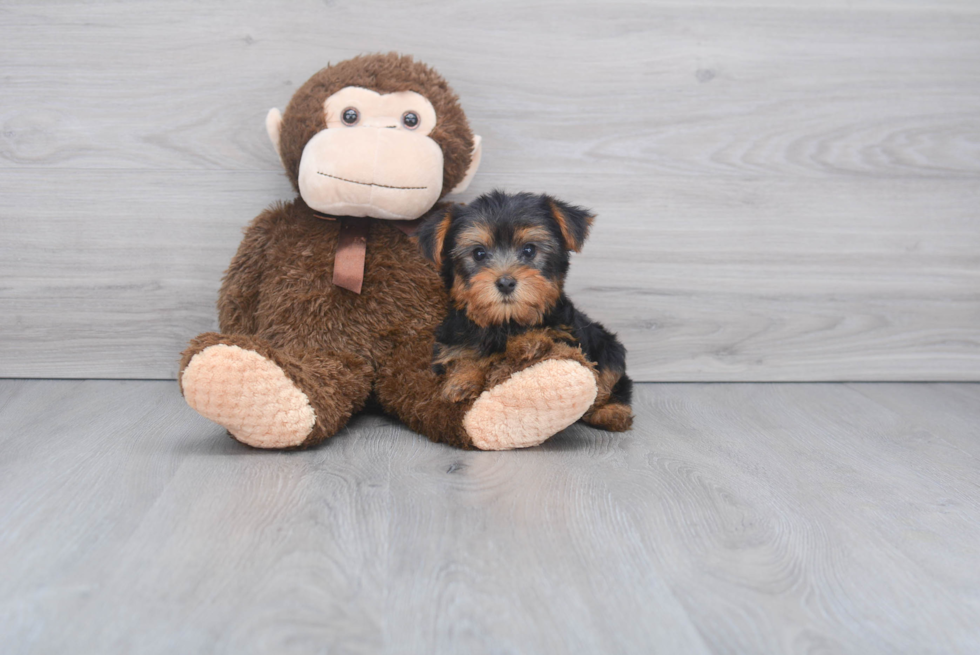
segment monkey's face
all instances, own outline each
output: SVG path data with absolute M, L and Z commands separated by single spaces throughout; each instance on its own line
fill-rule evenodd
M 278 109 L 269 110 L 265 126 L 292 184 L 312 209 L 331 215 L 410 220 L 421 216 L 446 194 L 465 190 L 480 164 L 481 138 L 473 134 L 458 100 L 444 79 L 429 67 L 408 57 L 390 53 L 358 56 L 319 70 L 294 94 L 283 115 Z
M 300 194 L 311 208 L 331 215 L 364 216 L 387 219 L 413 219 L 419 217 L 433 205 L 442 194 L 443 170 L 443 154 L 441 148 L 429 135 L 436 126 L 437 116 L 432 104 L 422 95 L 409 91 L 385 94 L 358 87 L 346 87 L 326 98 L 324 105 L 326 127 L 309 140 L 304 149 L 300 163 L 298 181 Z

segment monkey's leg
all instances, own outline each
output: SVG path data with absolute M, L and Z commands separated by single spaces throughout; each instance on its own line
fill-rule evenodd
M 379 362 L 375 387 L 378 401 L 386 411 L 396 416 L 411 429 L 425 435 L 431 440 L 462 448 L 471 448 L 475 446 L 462 428 L 462 419 L 466 411 L 472 404 L 472 399 L 464 399 L 456 402 L 444 395 L 445 376 L 436 374 L 432 369 L 433 339 L 413 339 L 405 336 L 396 338 Z
M 202 415 L 226 428 L 235 439 L 256 448 L 287 448 L 312 446 L 335 434 L 364 403 L 370 391 L 373 370 L 363 359 L 350 354 L 277 349 L 263 339 L 253 336 L 206 333 L 194 338 L 182 355 L 179 379 L 181 390 L 188 404 Z
M 451 402 L 442 395 L 444 379 L 431 371 L 431 340 L 407 340 L 395 341 L 390 355 L 379 368 L 376 391 L 381 404 L 412 428 L 433 440 L 460 447 L 488 450 L 502 450 L 535 446 L 577 421 L 592 404 L 596 395 L 596 381 L 591 367 L 578 349 L 548 341 L 531 343 L 517 338 L 502 359 L 486 371 L 486 390 L 474 400 Z
M 597 388 L 594 365 L 585 358 L 579 348 L 555 340 L 549 330 L 529 332 L 510 339 L 503 360 L 492 368 L 487 377 L 487 389 L 476 401 L 464 420 L 465 429 L 483 449 L 500 450 L 539 444 L 579 420 L 595 401 Z

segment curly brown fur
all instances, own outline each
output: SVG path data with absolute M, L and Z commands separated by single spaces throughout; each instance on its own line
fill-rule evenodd
M 317 427 L 303 445 L 312 445 L 335 433 L 363 405 L 372 391 L 381 406 L 427 437 L 468 448 L 468 439 L 460 424 L 469 404 L 456 404 L 441 398 L 442 383 L 430 368 L 434 329 L 444 314 L 448 297 L 433 266 L 420 256 L 415 242 L 394 227 L 378 220 L 369 227 L 364 286 L 361 295 L 331 285 L 333 259 L 339 224 L 318 218 L 300 200 L 271 207 L 254 220 L 228 270 L 218 297 L 220 333 L 206 333 L 193 340 L 181 359 L 181 373 L 194 355 L 213 344 L 237 345 L 270 359 L 308 396 L 317 416 Z
M 359 295 L 332 284 L 334 261 L 341 222 L 319 219 L 300 197 L 292 202 L 274 204 L 252 221 L 223 279 L 218 301 L 220 333 L 206 333 L 193 340 L 181 358 L 181 376 L 192 357 L 211 345 L 225 344 L 251 350 L 274 363 L 307 396 L 316 416 L 316 425 L 302 446 L 310 446 L 335 433 L 372 396 L 385 409 L 431 438 L 467 448 L 470 443 L 461 423 L 469 404 L 452 403 L 441 398 L 441 382 L 429 367 L 434 329 L 444 314 L 448 298 L 435 269 L 421 256 L 414 241 L 386 221 L 369 221 L 362 291 Z M 444 156 L 444 193 L 455 187 L 468 170 L 474 138 L 456 97 L 443 78 L 425 64 L 394 54 L 360 56 L 321 70 L 298 90 L 284 113 L 278 146 L 291 184 L 298 189 L 297 175 L 305 143 L 325 126 L 324 99 L 344 87 L 358 86 L 384 93 L 409 90 L 425 95 L 437 111 L 437 126 L 430 135 L 440 145 Z
M 617 431 L 629 429 L 632 419 L 630 408 L 632 382 L 626 374 L 625 349 L 614 335 L 576 309 L 562 291 L 569 264 L 569 251 L 580 251 L 593 220 L 591 213 L 548 196 L 526 194 L 509 195 L 495 190 L 467 205 L 440 209 L 424 221 L 419 235 L 421 250 L 440 266 L 443 280 L 450 292 L 450 308 L 436 332 L 433 360 L 434 371 L 446 374 L 447 396 L 469 397 L 480 378 L 472 371 L 488 368 L 492 357 L 504 352 L 511 362 L 537 361 L 560 350 L 562 357 L 573 358 L 569 351 L 576 350 L 596 375 L 598 396 L 583 420 L 594 426 Z M 485 371 L 482 378 L 490 385 L 497 380 Z

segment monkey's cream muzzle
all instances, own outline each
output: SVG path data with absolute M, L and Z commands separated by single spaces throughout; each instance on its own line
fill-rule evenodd
M 326 129 L 315 135 L 304 148 L 299 169 L 298 181 L 300 196 L 314 210 L 333 215 L 405 220 L 418 218 L 434 205 L 442 194 L 443 172 L 443 153 L 438 144 L 428 136 L 386 127 L 358 127 L 349 129 Z

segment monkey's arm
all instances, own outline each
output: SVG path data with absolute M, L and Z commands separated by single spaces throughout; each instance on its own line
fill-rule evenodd
M 219 323 L 221 332 L 231 334 L 254 334 L 257 330 L 256 315 L 260 297 L 260 286 L 266 264 L 266 247 L 270 224 L 286 209 L 281 205 L 275 205 L 256 217 L 246 229 L 244 238 L 224 275 L 219 293 L 218 303 Z

